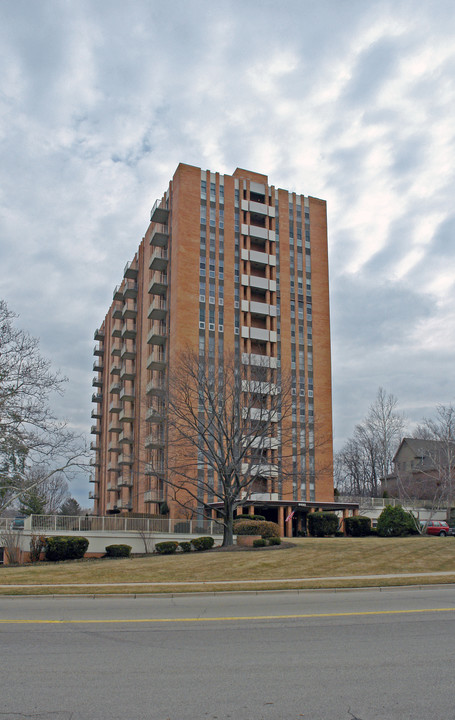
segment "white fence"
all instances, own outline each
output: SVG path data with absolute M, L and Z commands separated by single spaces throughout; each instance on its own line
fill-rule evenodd
M 166 533 L 179 533 L 199 535 L 213 535 L 223 533 L 223 526 L 215 520 L 200 519 L 190 520 L 155 518 L 142 518 L 111 516 L 84 516 L 32 515 L 24 520 L 24 529 L 36 532 L 104 532 L 112 534 L 118 532 L 130 532 L 139 533 L 143 532 Z
M 378 498 L 366 496 L 359 496 L 341 495 L 335 499 L 341 502 L 357 502 L 361 508 L 383 509 L 387 506 L 393 506 L 400 505 L 406 508 L 425 509 L 434 509 L 434 503 L 429 500 L 410 500 L 390 498 Z

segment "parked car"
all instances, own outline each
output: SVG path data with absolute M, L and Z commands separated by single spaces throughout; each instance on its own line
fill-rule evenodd
M 448 523 L 444 521 L 436 521 L 430 520 L 427 524 L 425 533 L 431 535 L 446 536 L 450 534 L 450 529 Z

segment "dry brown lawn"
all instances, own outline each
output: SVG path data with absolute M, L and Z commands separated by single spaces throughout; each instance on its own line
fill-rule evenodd
M 178 592 L 214 590 L 340 587 L 356 587 L 376 585 L 421 584 L 436 582 L 455 582 L 455 538 L 419 537 L 404 538 L 360 538 L 292 539 L 293 547 L 235 552 L 212 552 L 143 557 L 128 559 L 111 559 L 75 561 L 68 563 L 41 563 L 36 565 L 0 568 L 0 594 L 107 593 Z M 397 573 L 428 572 L 453 570 L 453 576 L 435 579 L 413 578 L 396 579 L 322 580 L 327 576 L 370 575 Z M 108 583 L 160 583 L 178 583 L 204 580 L 210 586 L 196 587 L 167 585 L 163 587 L 102 587 Z M 255 580 L 270 580 L 293 578 L 292 583 L 274 583 L 222 586 L 216 581 Z M 19 584 L 37 584 L 75 583 L 71 588 L 13 588 L 8 586 Z M 97 587 L 83 588 L 84 583 L 100 583 Z M 314 581 L 301 583 L 299 579 L 312 577 Z

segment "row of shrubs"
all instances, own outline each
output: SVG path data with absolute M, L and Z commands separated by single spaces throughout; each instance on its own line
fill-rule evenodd
M 164 541 L 155 545 L 155 550 L 158 554 L 165 555 L 174 554 L 180 546 L 181 552 L 189 552 L 193 549 L 196 551 L 203 551 L 211 549 L 214 545 L 214 541 L 213 537 L 207 536 L 202 536 L 204 537 L 195 538 L 190 541 L 183 541 L 179 542 L 175 541 Z

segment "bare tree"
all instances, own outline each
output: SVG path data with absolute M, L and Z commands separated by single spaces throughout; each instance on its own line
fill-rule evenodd
M 339 489 L 347 494 L 376 496 L 379 490 L 381 478 L 386 478 L 392 470 L 394 454 L 399 443 L 404 430 L 405 421 L 404 416 L 397 412 L 398 401 L 392 394 L 388 395 L 383 388 L 379 388 L 375 400 L 370 407 L 366 418 L 356 426 L 353 435 L 338 454 L 336 463 L 337 473 L 336 483 Z
M 81 438 L 55 417 L 49 406 L 49 397 L 53 392 L 62 393 L 66 379 L 51 371 L 50 363 L 40 355 L 38 341 L 22 330 L 15 328 L 13 322 L 15 316 L 8 308 L 4 301 L 0 301 L 0 511 L 20 498 L 24 491 L 40 485 L 58 473 L 63 473 L 67 479 L 75 468 L 85 467 L 88 458 Z M 30 470 L 38 465 L 40 469 L 39 478 L 29 482 Z
M 205 358 L 188 351 L 181 356 L 176 370 L 170 379 L 167 416 L 169 437 L 168 464 L 166 481 L 171 489 L 173 499 L 185 510 L 211 518 L 213 503 L 218 503 L 219 520 L 223 526 L 223 545 L 231 545 L 233 541 L 233 522 L 235 510 L 251 490 L 273 486 L 272 475 L 276 474 L 278 446 L 282 445 L 289 423 L 290 403 L 290 389 L 282 377 L 278 379 L 278 370 L 265 365 L 240 365 L 233 356 L 225 358 L 221 368 Z

